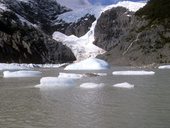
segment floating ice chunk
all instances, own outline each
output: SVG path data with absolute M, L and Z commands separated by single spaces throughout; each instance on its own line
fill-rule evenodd
M 88 59 L 81 61 L 77 63 L 71 64 L 67 66 L 66 66 L 65 70 L 104 70 L 109 68 L 109 65 L 106 61 L 95 58 L 88 58 Z
M 51 77 L 43 77 L 42 79 L 41 77 L 40 84 L 35 86 L 36 87 L 40 88 L 44 88 L 59 87 L 64 87 L 74 85 L 74 79 L 69 78 L 65 78 Z
M 4 71 L 3 74 L 4 79 L 5 78 L 18 77 L 39 77 L 43 74 L 41 72 L 37 71 L 13 71 L 15 72 L 9 71 Z
M 128 88 L 126 89 L 134 88 L 134 85 L 130 84 L 126 82 L 122 83 L 120 83 L 113 85 L 113 87 L 122 88 Z
M 162 65 L 164 66 L 159 66 L 158 69 L 170 69 L 170 65 Z
M 84 83 L 79 86 L 82 88 L 90 89 L 103 87 L 105 85 L 102 83 L 98 84 L 94 83 Z
M 156 73 L 152 71 L 115 71 L 111 74 L 116 75 L 153 75 Z
M 79 79 L 83 77 L 87 77 L 86 76 L 85 74 L 80 74 L 66 73 L 59 73 L 58 79 L 59 78 L 68 78 Z
M 0 63 L 0 70 L 18 70 L 29 69 L 29 68 L 23 65 L 18 64 L 14 63 L 8 64 L 4 63 Z

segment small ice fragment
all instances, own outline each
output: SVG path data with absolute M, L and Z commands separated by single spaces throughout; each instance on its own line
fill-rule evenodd
M 134 88 L 134 85 L 130 84 L 126 82 L 122 83 L 119 83 L 112 86 L 114 87 L 121 88 L 125 88 L 129 89 Z

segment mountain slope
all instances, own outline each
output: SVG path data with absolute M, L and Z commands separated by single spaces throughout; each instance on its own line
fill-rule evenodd
M 55 0 L 62 5 L 63 5 L 72 9 L 73 10 L 78 9 L 85 8 L 92 5 L 91 4 L 88 0 L 76 0 L 72 1 L 68 0 Z
M 119 8 L 112 9 L 102 14 L 103 16 L 100 17 L 97 24 L 95 34 L 95 44 L 101 47 L 101 48 L 105 48 L 108 52 L 103 55 L 99 56 L 99 58 L 102 58 L 108 61 L 114 65 L 133 65 L 137 66 L 146 65 L 151 65 L 165 63 L 170 63 L 170 26 L 169 17 L 159 16 L 158 12 L 159 13 L 163 12 L 156 11 L 154 15 L 149 15 L 154 12 L 147 13 L 149 8 L 149 10 L 153 10 L 150 7 L 151 2 L 153 5 L 157 4 L 157 0 L 151 0 L 145 7 L 139 10 L 136 14 L 132 13 L 132 14 L 127 13 L 127 15 L 116 15 L 119 11 Z M 158 9 L 161 8 L 166 10 L 165 4 L 160 4 L 159 8 L 156 6 L 154 6 L 154 9 Z M 115 14 L 115 18 L 114 22 L 111 22 L 112 18 L 109 19 L 108 17 L 113 15 Z M 102 24 L 104 21 L 106 24 Z M 107 28 L 111 28 L 108 31 Z
M 66 12 L 71 11 L 71 10 L 65 7 L 60 5 L 54 0 L 29 0 L 25 1 L 21 0 L 13 0 L 11 3 L 11 0 L 5 0 L 5 2 L 4 2 L 7 7 L 13 11 L 18 15 L 22 17 L 33 24 L 37 25 L 39 27 L 45 32 L 48 34 L 48 33 L 52 33 L 51 26 L 53 20 L 57 18 L 58 15 Z
M 75 59 L 74 55 L 73 54 L 69 48 L 65 46 L 61 43 L 51 39 L 51 37 L 46 34 L 40 29 L 32 23 L 28 21 L 19 15 L 14 11 L 8 8 L 8 4 L 6 4 L 3 0 L 0 5 L 0 62 L 5 62 L 12 63 L 10 62 L 25 63 L 60 63 L 74 61 Z

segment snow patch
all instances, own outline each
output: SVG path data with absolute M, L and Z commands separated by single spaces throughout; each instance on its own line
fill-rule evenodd
M 152 71 L 115 71 L 111 73 L 114 75 L 153 75 L 156 73 Z
M 89 6 L 92 4 L 87 0 L 72 0 L 74 1 L 68 0 L 57 0 L 58 4 L 59 2 L 60 4 L 70 8 L 74 10 L 77 9 L 84 8 Z
M 43 74 L 41 72 L 37 71 L 13 71 L 15 72 L 8 71 L 4 71 L 3 73 L 3 77 L 6 78 L 20 77 L 39 77 Z
M 5 4 L 0 3 L 0 11 L 6 11 L 7 10 L 7 6 L 6 8 Z
M 18 1 L 27 3 L 28 2 L 30 1 L 28 0 L 16 0 Z
M 88 58 L 88 59 L 75 63 L 71 64 L 67 66 L 66 66 L 65 70 L 104 70 L 109 69 L 109 65 L 106 61 L 95 58 Z
M 104 86 L 104 84 L 102 83 L 98 84 L 94 83 L 84 83 L 80 85 L 81 88 L 90 89 L 99 88 Z
M 125 88 L 129 89 L 134 88 L 134 85 L 130 84 L 126 82 L 122 83 L 119 83 L 112 86 L 118 88 Z
M 119 7 L 119 6 L 127 8 L 130 12 L 131 11 L 135 12 L 146 5 L 146 3 L 144 2 L 139 2 L 125 1 L 121 1 L 116 4 L 111 5 L 107 6 L 103 9 L 103 12 L 110 9 L 114 7 Z
M 89 6 L 87 7 L 78 9 L 68 12 L 64 13 L 60 15 L 59 16 L 57 19 L 57 20 L 61 20 L 67 23 L 74 23 L 79 22 L 77 21 L 83 17 L 88 14 L 93 15 L 97 18 L 99 17 L 102 11 L 103 7 L 104 6 L 91 6 L 89 7 Z
M 35 87 L 40 88 L 47 88 L 62 87 L 66 87 L 74 85 L 75 79 L 68 78 L 64 78 L 52 77 L 43 77 L 42 79 L 41 77 L 40 84 L 35 86 Z

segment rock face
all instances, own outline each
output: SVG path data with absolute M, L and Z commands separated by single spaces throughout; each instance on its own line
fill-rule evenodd
M 102 13 L 100 17 L 97 21 L 97 23 L 94 32 L 95 40 L 94 44 L 106 50 L 107 51 L 111 50 L 114 47 L 120 42 L 120 38 L 127 32 L 130 27 L 131 16 L 133 13 L 128 11 L 128 10 L 122 7 L 117 7 L 119 8 L 113 8 Z
M 114 8 L 103 13 L 99 19 L 98 19 L 96 28 L 95 29 L 95 40 L 94 44 L 109 51 L 105 54 L 98 57 L 104 59 L 114 65 L 136 65 L 134 66 L 145 65 L 165 63 L 170 63 L 170 23 L 168 18 L 164 19 L 159 22 L 158 20 L 154 20 L 146 19 L 144 16 L 140 17 L 130 12 L 125 9 L 118 7 L 119 8 Z
M 12 63 L 10 62 L 25 63 L 60 63 L 74 61 L 75 59 L 74 55 L 73 54 L 69 48 L 65 46 L 61 43 L 53 40 L 39 29 L 35 27 L 30 23 L 21 21 L 21 20 L 13 11 L 9 10 L 0 10 L 0 62 L 5 62 Z
M 58 23 L 53 25 L 55 26 L 51 27 L 55 29 L 53 30 L 56 30 L 65 34 L 69 36 L 70 35 L 74 35 L 78 37 L 80 37 L 86 34 L 89 30 L 92 24 L 96 19 L 94 15 L 88 14 L 87 13 L 84 17 L 80 18 L 77 22 L 69 23 L 66 22 L 62 20 L 57 20 L 56 22 Z
M 25 0 L 27 1 L 16 0 L 10 1 L 12 0 L 5 0 L 5 2 L 4 2 L 6 6 L 17 14 L 33 24 L 35 24 L 41 28 L 46 34 L 50 34 L 53 33 L 52 27 L 51 27 L 53 23 L 53 20 L 57 18 L 58 15 L 66 12 L 71 11 L 71 10 L 63 6 L 62 6 L 55 1 L 57 0 Z
M 36 25 L 41 28 L 41 30 L 45 32 L 46 34 L 51 35 L 56 31 L 59 31 L 67 35 L 73 35 L 78 36 L 78 37 L 83 35 L 88 31 L 90 26 L 91 26 L 95 19 L 96 18 L 92 15 L 90 15 L 88 14 L 81 18 L 75 23 L 67 23 L 61 20 L 58 20 L 58 16 L 61 14 L 71 11 L 72 10 L 68 8 L 60 5 L 56 0 L 28 0 L 24 1 L 18 0 L 13 0 L 11 3 L 11 0 L 5 0 L 5 5 L 10 9 L 20 16 L 20 17 L 25 19 L 31 23 Z

